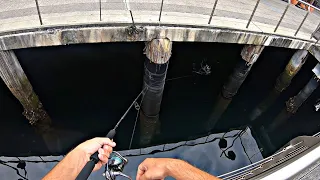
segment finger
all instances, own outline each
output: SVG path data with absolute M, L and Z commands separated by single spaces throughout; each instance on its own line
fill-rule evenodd
M 147 170 L 146 165 L 145 167 L 143 163 L 141 163 L 138 167 L 137 173 L 136 180 L 142 180 L 143 177 L 142 177 Z
M 99 153 L 103 155 L 105 155 L 109 158 L 110 155 L 112 151 L 108 151 L 101 148 L 100 147 L 101 150 L 100 151 L 98 150 Z
M 108 159 L 110 155 L 110 152 L 103 150 L 105 149 L 99 148 L 98 151 L 98 153 L 107 157 Z
M 99 154 L 98 155 L 98 156 L 100 160 L 100 161 L 104 166 L 108 161 L 109 159 L 107 155 Z
M 110 145 L 108 146 L 115 147 L 116 145 L 116 143 L 112 141 L 108 138 L 94 138 L 96 142 L 98 142 L 101 146 L 106 145 Z
M 107 150 L 103 149 L 104 153 L 104 154 L 108 155 L 108 158 L 112 152 L 112 148 Z
M 104 151 L 110 153 L 114 150 L 113 149 L 112 147 L 108 145 L 104 145 L 103 148 Z
M 93 170 L 94 171 L 95 171 L 99 170 L 102 166 L 103 165 L 100 161 L 96 164 L 95 165 L 95 166 Z
M 113 147 L 117 146 L 115 145 L 117 144 L 108 138 L 94 138 L 96 142 L 98 142 L 101 146 L 105 145 L 109 145 L 109 146 Z

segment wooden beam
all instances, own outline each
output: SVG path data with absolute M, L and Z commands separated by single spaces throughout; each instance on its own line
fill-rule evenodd
M 161 38 L 157 39 L 153 39 L 151 42 L 146 42 L 146 46 L 143 53 L 147 55 L 144 64 L 143 89 L 147 89 L 142 99 L 140 114 L 140 145 L 145 146 L 150 145 L 156 134 L 160 132 L 160 124 L 159 115 L 165 82 L 169 62 L 168 62 L 171 56 L 172 46 L 172 42 L 167 38 Z
M 47 127 L 51 124 L 51 120 L 46 112 L 43 108 L 42 103 L 40 102 L 38 97 L 33 90 L 33 89 L 18 60 L 13 51 L 0 51 L 0 76 L 12 93 L 20 102 L 24 108 L 24 113 L 23 111 L 24 116 L 28 119 L 30 124 L 36 126 L 39 124 L 46 124 Z
M 57 136 L 54 130 L 51 126 L 51 119 L 47 113 L 44 109 L 43 106 L 38 97 L 33 90 L 32 86 L 24 72 L 17 58 L 12 50 L 7 51 L 0 51 L 0 76 L 14 96 L 19 100 L 24 109 L 23 115 L 24 115 L 31 125 L 33 125 L 38 133 L 42 136 L 48 148 L 51 152 L 56 150 L 60 147 L 56 145 Z

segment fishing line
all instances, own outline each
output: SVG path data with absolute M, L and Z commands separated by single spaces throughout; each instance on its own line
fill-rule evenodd
M 241 136 L 239 136 L 239 139 L 242 147 L 245 153 L 251 164 L 253 163 L 251 160 L 251 159 L 248 154 L 244 145 L 242 141 Z
M 129 145 L 129 149 L 131 149 L 134 135 L 135 133 L 137 123 L 140 111 L 141 106 L 145 96 L 145 93 L 148 91 L 147 90 L 146 88 L 152 86 L 153 85 L 148 86 L 147 84 L 145 88 L 140 92 L 142 93 L 145 89 L 146 90 L 141 99 L 141 101 L 139 105 L 135 105 L 140 108 L 138 109 L 137 110 L 137 114 L 136 116 L 134 125 L 130 141 Z M 167 82 L 181 79 L 188 78 L 193 76 L 195 75 L 184 75 L 186 76 L 181 76 L 173 78 L 167 79 L 164 81 Z M 137 98 L 133 103 L 133 104 L 137 103 Z M 138 97 L 140 96 L 139 94 Z
M 141 100 L 141 101 L 138 107 L 140 108 L 138 110 L 137 108 L 137 113 L 136 117 L 135 122 L 132 133 L 129 146 L 129 149 L 131 149 L 132 145 L 132 143 L 135 132 L 137 122 L 141 108 L 142 103 L 144 99 L 145 95 L 146 92 L 145 92 L 142 97 Z
M 245 127 L 245 128 L 241 130 L 237 133 L 235 138 L 233 140 L 231 145 L 225 149 L 224 149 L 220 155 L 221 158 L 223 154 L 227 157 L 228 157 L 225 152 L 231 148 L 232 148 L 236 140 L 242 136 L 247 130 L 247 127 Z
M 133 105 L 135 104 L 138 99 L 143 93 L 144 91 L 148 89 L 148 87 L 145 87 L 139 94 L 129 107 L 117 123 L 114 128 L 115 129 L 117 129 L 119 125 L 126 116 L 130 110 Z
M 114 129 L 117 129 L 120 124 L 122 121 L 126 116 L 132 107 L 132 106 L 136 105 L 135 106 L 138 111 L 137 113 L 135 122 L 132 133 L 129 146 L 129 149 L 131 149 L 137 123 L 140 111 L 140 109 L 146 93 L 149 87 L 150 86 L 146 86 L 139 94 L 131 104 L 124 114 L 123 115 L 119 120 L 115 126 Z M 20 161 L 1 161 L 0 159 L 0 164 L 8 167 L 11 168 L 16 171 L 17 175 L 25 180 L 27 180 L 28 179 L 26 170 L 24 169 L 25 172 L 25 176 L 22 176 L 17 168 L 14 167 L 7 164 L 5 163 L 20 163 L 21 161 L 17 156 L 16 158 Z M 40 157 L 41 161 L 29 161 L 27 160 L 23 162 L 39 163 L 56 162 L 61 162 L 58 160 L 45 161 L 42 157 L 38 156 Z M 185 75 L 187 76 L 182 76 L 165 80 L 166 82 L 168 81 L 172 81 L 189 77 L 194 76 L 192 75 Z M 137 105 L 138 98 L 142 95 L 141 101 L 139 105 Z M 227 138 L 229 137 L 224 137 Z M 140 150 L 141 152 L 141 147 Z

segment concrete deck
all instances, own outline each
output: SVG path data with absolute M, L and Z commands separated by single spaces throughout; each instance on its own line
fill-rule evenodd
M 210 24 L 208 24 L 215 0 L 201 0 L 197 1 L 191 0 L 164 0 L 160 22 L 166 24 L 196 25 L 205 26 L 247 30 L 293 37 L 304 17 L 307 12 L 292 5 L 289 8 L 281 24 L 276 33 L 273 32 L 287 4 L 286 2 L 279 0 L 261 0 L 256 12 L 248 29 L 246 27 L 257 0 L 218 0 L 216 8 Z M 128 23 L 132 21 L 129 13 L 126 9 L 126 3 L 122 0 L 102 0 L 101 7 L 101 22 L 100 19 L 100 7 L 99 0 L 38 0 L 41 19 L 44 25 L 65 25 L 95 23 L 99 22 L 110 23 Z M 13 30 L 40 27 L 40 22 L 36 6 L 35 0 L 12 0 L 1 2 L 0 18 L 1 22 L 0 27 L 0 32 L 12 31 Z M 127 2 L 132 11 L 135 22 L 140 23 L 159 23 L 159 18 L 162 0 L 131 0 Z M 311 34 L 320 22 L 320 12 L 315 11 L 309 15 L 296 37 L 301 39 L 310 40 Z
M 320 13 L 316 10 L 309 15 L 296 36 L 294 35 L 307 12 L 292 5 L 289 8 L 276 32 L 274 32 L 276 26 L 287 5 L 283 0 L 261 0 L 248 28 L 246 26 L 256 4 L 257 0 L 218 0 L 211 22 L 208 24 L 215 0 L 163 0 L 163 7 L 161 12 L 161 0 L 102 0 L 101 6 L 98 0 L 38 0 L 41 20 L 43 24 L 41 26 L 35 0 L 12 0 L 1 2 L 0 17 L 0 49 L 4 50 L 21 48 L 79 43 L 87 43 L 121 41 L 142 41 L 157 37 L 159 32 L 173 41 L 199 41 L 265 45 L 299 49 L 308 49 L 314 45 L 316 50 L 320 44 L 315 44 L 316 40 L 310 37 L 320 22 Z M 125 7 L 129 5 L 133 13 L 134 21 L 143 27 L 143 31 L 130 37 L 126 33 L 126 28 L 131 22 L 130 12 Z M 100 6 L 101 8 L 101 21 L 100 18 Z

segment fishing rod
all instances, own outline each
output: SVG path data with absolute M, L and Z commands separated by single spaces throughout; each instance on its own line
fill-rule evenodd
M 130 179 L 130 177 L 122 173 L 123 168 L 124 166 L 127 162 L 128 161 L 124 158 L 118 153 L 114 151 L 110 156 L 111 156 L 111 161 L 106 166 L 106 171 L 104 174 L 105 178 L 111 180 L 115 178 L 115 176 L 121 175 Z M 86 180 L 89 176 L 94 168 L 95 164 L 96 164 L 100 161 L 98 155 L 98 151 L 96 152 L 90 156 L 90 159 L 86 164 L 77 177 L 76 180 Z M 106 136 L 108 138 L 112 140 L 116 134 L 116 130 L 122 121 L 126 116 L 132 107 L 137 101 L 140 96 L 146 91 L 148 87 L 145 87 L 134 100 L 132 103 L 123 115 L 119 120 L 113 129 L 110 130 Z
M 106 164 L 106 169 L 104 174 L 102 175 L 104 176 L 109 180 L 114 180 L 116 176 L 120 175 L 130 179 L 130 177 L 122 173 L 124 166 L 127 162 L 127 160 L 118 153 L 114 151 L 110 155 L 110 157 L 107 166 Z M 90 159 L 81 171 L 77 177 L 76 180 L 85 180 L 88 178 L 92 171 L 96 163 L 99 162 L 98 153 L 99 152 L 96 152 L 92 155 L 91 155 Z M 123 115 L 119 120 L 113 129 L 110 130 L 106 136 L 107 138 L 112 139 L 113 139 L 116 133 L 116 130 L 122 121 L 126 116 L 132 107 L 133 106 L 137 103 L 138 98 L 142 95 L 147 91 L 149 86 L 146 86 L 139 94 L 134 100 L 132 103 Z M 193 75 L 186 75 L 188 76 L 177 77 L 179 78 L 174 78 L 166 80 L 167 81 L 175 80 L 192 76 Z

